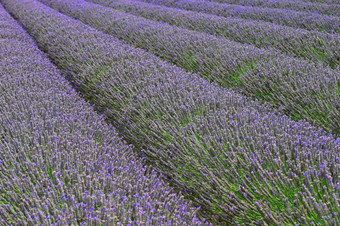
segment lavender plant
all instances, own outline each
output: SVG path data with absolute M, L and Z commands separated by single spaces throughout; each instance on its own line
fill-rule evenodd
M 270 8 L 280 8 L 293 10 L 298 11 L 314 12 L 315 13 L 324 14 L 332 16 L 340 16 L 340 5 L 330 4 L 323 4 L 315 2 L 316 3 L 310 2 L 301 2 L 301 0 L 297 1 L 298 0 L 283 0 L 285 1 L 279 0 L 208 0 L 210 1 L 217 2 L 221 3 L 234 4 L 245 6 L 263 7 Z
M 248 6 L 244 6 L 228 4 L 223 4 L 215 2 L 212 2 L 201 0 L 141 0 L 145 2 L 177 8 L 217 15 L 227 17 L 237 17 L 247 19 L 261 20 L 281 25 L 310 30 L 314 30 L 323 31 L 331 33 L 340 33 L 340 18 L 335 16 L 322 15 L 317 13 L 300 12 L 289 10 L 270 8 L 263 8 Z
M 228 18 L 207 14 L 184 10 L 132 0 L 87 0 L 98 4 L 127 12 L 137 16 L 141 16 L 146 18 L 163 22 L 189 29 L 207 33 L 218 36 L 222 36 L 234 41 L 253 45 L 260 48 L 268 48 L 273 47 L 276 49 L 294 56 L 321 62 L 329 65 L 333 68 L 340 67 L 340 54 L 339 50 L 340 42 L 340 36 L 336 34 L 331 34 L 301 29 L 297 29 L 265 22 L 229 17 Z
M 224 87 L 232 87 L 245 94 L 271 103 L 287 114 L 292 115 L 296 120 L 305 119 L 328 130 L 331 130 L 338 134 L 340 133 L 340 96 L 338 92 L 340 73 L 327 67 L 304 60 L 289 57 L 272 50 L 259 49 L 249 45 L 244 45 L 224 39 L 202 33 L 179 28 L 165 23 L 161 23 L 138 17 L 95 4 L 78 0 L 40 0 L 46 4 L 109 34 L 113 35 L 127 42 L 148 50 L 169 61 L 190 71 L 198 72 L 206 78 Z
M 226 224 L 257 223 L 265 225 L 310 224 L 317 223 L 338 225 L 339 219 L 339 185 L 340 140 L 303 121 L 295 122 L 273 110 L 231 90 L 223 89 L 208 82 L 195 74 L 186 72 L 159 59 L 150 53 L 124 44 L 115 39 L 77 21 L 69 18 L 33 0 L 0 0 L 5 6 L 23 25 L 60 68 L 65 75 L 78 85 L 84 96 L 97 106 L 118 130 L 123 137 L 135 144 L 137 148 L 147 147 L 143 152 L 158 172 L 162 173 L 172 185 L 182 189 L 185 195 L 201 206 L 203 213 L 214 223 L 219 225 Z
M 0 225 L 129 225 L 203 225 L 195 215 L 196 209 L 180 195 L 176 194 L 157 174 L 154 170 L 143 166 L 143 161 L 133 154 L 132 145 L 128 146 L 118 136 L 116 129 L 104 122 L 103 116 L 98 115 L 91 106 L 82 99 L 58 71 L 38 49 L 30 37 L 0 5 L 0 119 Z

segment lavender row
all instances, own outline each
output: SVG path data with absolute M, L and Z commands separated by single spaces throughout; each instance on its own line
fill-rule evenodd
M 166 183 L 158 178 L 156 172 L 144 167 L 141 161 L 132 154 L 132 146 L 127 146 L 117 135 L 117 130 L 104 122 L 104 118 L 95 113 L 92 107 L 82 99 L 57 70 L 37 48 L 30 37 L 0 5 L 0 30 L 2 34 L 6 32 L 10 36 L 2 36 L 0 40 L 0 94 L 0 184 L 0 225 L 66 225 L 71 223 L 77 225 L 109 225 L 123 224 L 148 225 L 199 225 L 194 209 L 180 196 L 174 193 Z M 18 34 L 17 38 L 10 34 Z
M 0 17 L 1 15 L 0 26 L 0 40 L 4 41 L 7 39 L 14 39 L 20 41 L 32 42 L 33 43 L 31 39 L 26 40 L 27 38 L 27 33 L 22 29 L 12 29 L 13 23 L 13 18 L 7 13 L 1 12 Z M 0 4 L 0 10 L 4 11 L 3 7 Z M 2 50 L 0 53 L 4 54 L 2 52 Z
M 165 175 L 172 186 L 182 189 L 185 195 L 202 207 L 202 214 L 216 224 L 231 223 L 288 224 L 295 223 L 308 224 L 321 222 L 336 225 L 340 218 L 335 213 L 339 205 L 338 183 L 340 152 L 340 140 L 333 137 L 303 121 L 295 122 L 277 112 L 232 91 L 211 84 L 197 75 L 166 63 L 148 52 L 128 46 L 107 35 L 67 17 L 33 0 L 1 0 L 9 11 L 14 14 L 36 40 L 68 77 L 78 84 L 86 98 L 93 102 L 119 130 L 122 136 L 133 143 L 138 148 L 147 147 L 143 153 L 158 171 Z
M 335 34 L 331 34 L 292 28 L 285 26 L 277 25 L 267 22 L 259 22 L 259 21 L 228 17 L 228 18 L 184 10 L 132 0 L 87 0 L 89 1 L 139 16 L 154 20 L 160 21 L 181 27 L 207 33 L 218 36 L 223 36 L 231 40 L 243 43 L 254 45 L 259 48 L 268 48 L 273 47 L 276 49 L 294 56 L 321 62 L 329 65 L 333 68 L 340 67 L 340 54 L 339 50 L 340 42 L 340 35 Z
M 59 10 L 64 13 L 92 26 L 138 47 L 146 49 L 163 58 L 189 71 L 199 72 L 204 77 L 224 87 L 234 87 L 245 94 L 269 102 L 297 120 L 305 119 L 335 133 L 340 133 L 339 117 L 340 113 L 340 97 L 337 91 L 340 78 L 340 73 L 327 67 L 304 60 L 293 58 L 280 54 L 274 50 L 259 49 L 249 45 L 243 45 L 223 38 L 181 28 L 135 16 L 95 4 L 79 0 L 68 1 L 64 0 L 39 0 Z
M 298 11 L 312 12 L 316 13 L 329 15 L 332 16 L 340 16 L 340 5 L 323 4 L 319 3 L 307 2 L 301 2 L 301 0 L 297 1 L 298 0 L 264 0 L 208 0 L 210 1 L 217 2 L 221 3 L 234 4 L 245 6 L 261 7 L 270 8 L 277 8 L 288 9 Z M 339 1 L 338 4 L 340 3 Z
M 270 22 L 276 24 L 298 28 L 321 31 L 332 33 L 340 33 L 340 18 L 333 16 L 323 15 L 315 13 L 300 12 L 289 10 L 270 8 L 261 8 L 249 6 L 244 6 L 228 4 L 223 4 L 215 2 L 212 2 L 201 0 L 143 0 L 142 1 L 154 4 L 163 5 L 171 7 L 200 12 L 227 17 L 235 17 L 247 19 L 251 19 Z

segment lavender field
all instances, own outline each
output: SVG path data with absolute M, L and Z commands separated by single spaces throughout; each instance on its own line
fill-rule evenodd
M 335 0 L 76 0 L 0 0 L 0 225 L 262 225 L 340 225 L 340 2 Z

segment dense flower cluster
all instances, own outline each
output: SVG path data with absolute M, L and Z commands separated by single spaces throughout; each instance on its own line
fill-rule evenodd
M 324 4 L 316 2 L 312 2 L 309 0 L 306 1 L 308 2 L 303 2 L 300 0 L 210 0 L 208 1 L 213 1 L 221 3 L 235 4 L 239 5 L 248 6 L 262 7 L 271 8 L 276 8 L 289 9 L 297 11 L 315 12 L 316 13 L 336 16 L 340 16 L 340 2 L 337 0 L 330 0 L 335 2 L 338 5 L 330 4 Z M 322 0 L 320 1 L 324 2 L 326 1 Z
M 249 19 L 260 20 L 271 22 L 276 24 L 311 30 L 315 30 L 331 32 L 340 33 L 340 18 L 336 16 L 331 16 L 315 13 L 301 12 L 289 10 L 270 8 L 264 8 L 248 6 L 244 6 L 229 4 L 224 4 L 202 0 L 141 0 L 143 1 L 156 4 L 164 5 L 177 8 L 207 13 L 227 17 L 237 17 Z
M 156 172 L 144 166 L 142 160 L 133 154 L 132 146 L 127 146 L 117 135 L 116 129 L 104 122 L 104 118 L 96 113 L 93 108 L 80 97 L 67 81 L 38 49 L 30 37 L 0 4 L 0 148 L 0 225 L 76 225 L 129 225 L 202 225 L 195 215 L 196 210 L 189 206 L 187 201 L 175 193 L 164 181 L 160 180 Z
M 122 39 L 127 42 L 147 50 L 185 69 L 196 72 L 224 87 L 234 87 L 245 94 L 268 101 L 297 120 L 304 119 L 321 126 L 336 133 L 340 133 L 340 97 L 337 91 L 340 78 L 340 72 L 319 64 L 281 54 L 274 50 L 259 49 L 253 46 L 230 41 L 224 38 L 189 30 L 139 17 L 81 0 L 39 0 L 42 2 L 64 13 L 107 33 Z
M 69 18 L 33 0 L 1 0 L 7 10 L 17 18 L 35 39 L 39 45 L 81 91 L 85 98 L 97 105 L 97 109 L 103 112 L 108 120 L 114 125 L 125 139 L 135 144 L 136 149 L 146 148 L 143 153 L 154 166 L 156 170 L 166 176 L 171 185 L 176 186 L 184 191 L 184 195 L 200 205 L 209 219 L 217 224 L 224 222 L 271 225 L 304 224 L 325 224 L 336 225 L 339 220 L 337 209 L 339 205 L 339 184 L 340 140 L 333 137 L 303 121 L 296 122 L 264 105 L 260 104 L 233 91 L 212 84 L 196 75 L 161 60 L 148 52 L 134 48 L 77 21 Z
M 340 35 L 307 30 L 303 29 L 298 29 L 274 24 L 267 22 L 239 18 L 229 17 L 224 17 L 173 8 L 160 5 L 154 5 L 149 3 L 131 0 L 86 0 L 99 4 L 130 13 L 137 16 L 141 16 L 150 19 L 165 22 L 177 26 L 193 30 L 204 32 L 218 36 L 223 36 L 233 41 L 250 44 L 260 48 L 268 48 L 273 47 L 278 50 L 295 56 L 313 60 L 323 62 L 335 68 L 340 66 L 340 53 L 339 49 L 340 43 Z

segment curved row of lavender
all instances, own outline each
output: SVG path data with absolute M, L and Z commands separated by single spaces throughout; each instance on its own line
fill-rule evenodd
M 66 14 L 105 32 L 136 46 L 150 51 L 157 55 L 190 71 L 198 72 L 203 76 L 214 82 L 218 82 L 222 87 L 233 87 L 247 95 L 269 102 L 297 120 L 304 119 L 333 131 L 333 133 L 340 134 L 340 95 L 337 91 L 340 81 L 340 72 L 321 65 L 304 60 L 290 57 L 283 55 L 272 49 L 266 50 L 230 41 L 224 38 L 189 30 L 139 17 L 81 0 L 39 0 L 42 2 Z
M 340 33 L 340 18 L 335 16 L 322 15 L 316 13 L 300 12 L 289 10 L 270 8 L 263 8 L 248 6 L 244 6 L 228 4 L 224 4 L 202 0 L 141 0 L 149 3 L 163 5 L 171 7 L 200 12 L 227 17 L 237 17 L 247 19 L 252 19 L 261 21 L 265 21 L 281 25 L 310 30 L 322 31 L 332 33 Z
M 258 223 L 262 225 L 285 225 L 293 223 L 309 224 L 321 222 L 336 225 L 340 216 L 336 214 L 339 206 L 340 140 L 333 137 L 303 121 L 295 122 L 266 106 L 253 101 L 231 90 L 222 89 L 193 74 L 165 62 L 148 52 L 128 46 L 108 35 L 103 34 L 92 28 L 57 12 L 34 0 L 1 0 L 9 11 L 22 23 L 39 44 L 70 79 L 81 89 L 84 96 L 97 106 L 116 127 L 124 138 L 140 148 L 158 172 L 166 176 L 171 185 L 184 191 L 184 195 L 202 207 L 202 215 L 218 225 L 225 223 Z
M 195 214 L 196 210 L 178 195 L 163 181 L 158 178 L 157 173 L 143 166 L 142 161 L 132 154 L 132 146 L 127 146 L 117 135 L 116 129 L 104 122 L 104 118 L 95 113 L 92 107 L 82 99 L 65 79 L 61 77 L 58 71 L 38 49 L 30 37 L 0 5 L 0 157 L 0 225 L 66 225 L 71 223 L 77 225 L 129 225 L 201 225 Z
M 207 0 L 210 1 L 217 2 L 221 3 L 234 4 L 246 6 L 262 7 L 271 8 L 277 8 L 288 9 L 296 11 L 314 12 L 315 13 L 324 14 L 334 16 L 340 16 L 340 6 L 340 2 L 337 0 L 337 4 L 325 4 L 309 2 L 301 2 L 301 0 Z
M 339 49 L 340 43 L 340 35 L 336 34 L 331 34 L 314 31 L 310 31 L 303 29 L 297 29 L 286 26 L 277 25 L 270 23 L 231 17 L 227 18 L 218 16 L 173 8 L 160 5 L 154 5 L 149 3 L 131 0 L 86 0 L 98 4 L 127 12 L 137 16 L 141 16 L 150 19 L 160 21 L 184 28 L 208 33 L 213 35 L 226 37 L 230 40 L 253 45 L 259 48 L 268 48 L 273 47 L 278 50 L 296 57 L 300 57 L 328 64 L 333 68 L 340 67 L 340 53 Z

